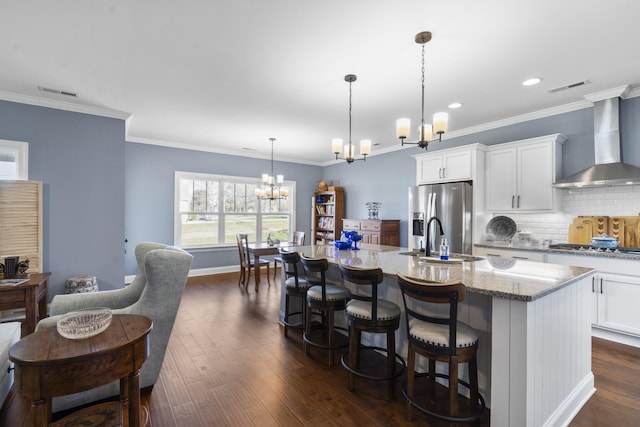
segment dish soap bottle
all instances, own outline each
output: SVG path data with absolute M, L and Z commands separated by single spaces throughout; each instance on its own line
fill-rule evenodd
M 448 260 L 449 258 L 449 246 L 446 238 L 443 238 L 440 245 L 440 259 L 443 260 Z

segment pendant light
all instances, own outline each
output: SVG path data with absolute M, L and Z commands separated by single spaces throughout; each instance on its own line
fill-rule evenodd
M 357 160 L 366 161 L 366 156 L 371 153 L 371 139 L 364 139 L 360 141 L 360 152 L 361 158 L 355 158 L 355 148 L 352 142 L 351 136 L 352 124 L 352 83 L 357 80 L 357 76 L 353 74 L 349 74 L 344 77 L 345 81 L 349 83 L 349 143 L 343 146 L 343 140 L 340 138 L 334 138 L 332 141 L 332 151 L 335 156 L 336 160 L 341 159 L 345 160 L 349 164 L 350 164 Z M 343 153 L 342 157 L 339 156 Z
M 396 133 L 398 138 L 401 139 L 401 145 L 409 144 L 416 145 L 423 149 L 427 150 L 428 144 L 432 142 L 441 141 L 442 134 L 447 131 L 448 123 L 448 114 L 444 112 L 435 113 L 433 117 L 433 124 L 425 124 L 424 118 L 425 92 L 425 44 L 431 40 L 432 36 L 431 32 L 426 31 L 418 33 L 415 37 L 415 42 L 422 45 L 422 70 L 421 68 L 422 98 L 421 124 L 418 131 L 420 139 L 416 142 L 407 142 L 404 140 L 410 137 L 410 119 L 404 118 L 398 119 L 396 125 Z M 437 139 L 434 139 L 434 135 L 437 135 Z
M 262 184 L 261 188 L 256 188 L 255 193 L 256 197 L 260 200 L 267 200 L 286 199 L 288 196 L 288 189 L 280 187 L 284 181 L 283 175 L 274 176 L 273 157 L 273 150 L 275 138 L 268 138 L 271 142 L 271 174 L 262 174 L 261 182 Z

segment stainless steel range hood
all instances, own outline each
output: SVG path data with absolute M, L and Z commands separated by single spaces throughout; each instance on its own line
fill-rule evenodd
M 640 184 L 640 168 L 622 162 L 621 151 L 619 109 L 620 97 L 625 95 L 628 90 L 628 86 L 616 89 L 622 92 L 616 96 L 604 99 L 588 98 L 594 102 L 594 132 L 595 154 L 595 164 L 577 173 L 557 181 L 554 186 L 558 188 L 572 188 Z

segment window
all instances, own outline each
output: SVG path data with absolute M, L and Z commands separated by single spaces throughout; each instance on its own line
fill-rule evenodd
M 236 232 L 248 233 L 249 241 L 266 241 L 269 234 L 272 239 L 290 240 L 295 225 L 293 221 L 294 215 L 295 181 L 286 181 L 283 186 L 289 190 L 289 197 L 285 200 L 261 201 L 256 198 L 255 191 L 260 185 L 260 178 L 239 177 L 179 172 L 175 173 L 175 215 L 174 238 L 176 245 L 182 247 L 203 247 L 236 245 Z
M 28 180 L 28 143 L 19 141 L 0 140 L 0 180 Z

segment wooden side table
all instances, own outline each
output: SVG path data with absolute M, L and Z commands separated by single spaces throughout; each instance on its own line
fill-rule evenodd
M 31 273 L 28 282 L 14 286 L 0 286 L 0 310 L 5 310 L 19 308 L 24 308 L 26 319 L 23 328 L 24 336 L 33 333 L 38 320 L 47 317 L 47 281 L 52 273 Z
M 124 426 L 138 427 L 140 423 L 139 369 L 147 358 L 148 346 L 148 335 L 152 327 L 151 319 L 140 315 L 125 314 L 113 316 L 111 324 L 104 332 L 86 339 L 72 340 L 62 337 L 54 327 L 38 331 L 22 339 L 11 347 L 8 358 L 15 363 L 15 387 L 25 396 L 32 401 L 33 419 L 33 427 L 46 427 L 51 421 L 51 398 L 88 390 L 120 379 L 120 395 L 119 410 L 105 409 L 105 405 L 98 405 L 94 408 L 105 421 L 105 425 L 117 425 L 120 418 Z M 78 418 L 72 414 L 54 423 L 62 426 L 69 417 Z M 80 411 L 86 415 L 91 409 Z

